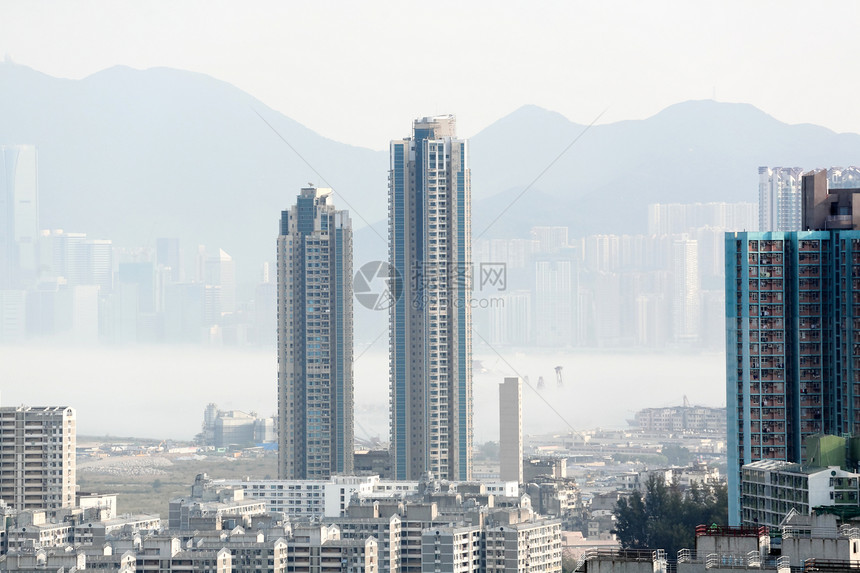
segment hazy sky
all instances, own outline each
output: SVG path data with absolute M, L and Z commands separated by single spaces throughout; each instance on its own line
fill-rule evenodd
M 80 78 L 117 64 L 140 68 L 164 66 L 201 72 L 232 83 L 276 109 L 330 138 L 377 149 L 385 148 L 389 139 L 408 134 L 411 118 L 420 114 L 457 113 L 461 135 L 468 136 L 524 104 L 535 104 L 560 112 L 575 122 L 588 123 L 608 107 L 600 123 L 647 117 L 680 100 L 716 98 L 721 101 L 750 103 L 788 123 L 816 123 L 840 131 L 860 132 L 856 101 L 860 80 L 852 63 L 856 57 L 856 31 L 860 2 L 730 1 L 469 2 L 438 0 L 431 2 L 359 2 L 89 1 L 0 1 L 0 54 L 54 76 Z

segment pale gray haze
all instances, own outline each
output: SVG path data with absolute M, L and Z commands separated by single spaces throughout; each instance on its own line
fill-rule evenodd
M 195 263 L 188 255 L 200 243 L 235 257 L 237 316 L 253 296 L 259 265 L 274 258 L 279 210 L 290 207 L 302 185 L 322 174 L 355 208 L 356 271 L 366 261 L 385 257 L 388 140 L 408 136 L 413 117 L 454 112 L 460 136 L 471 139 L 475 249 L 496 262 L 500 241 L 524 239 L 535 225 L 569 226 L 570 247 L 588 253 L 587 235 L 646 233 L 646 203 L 757 201 L 757 165 L 801 165 L 807 168 L 860 162 L 860 137 L 860 121 L 857 105 L 860 78 L 855 69 L 860 3 L 772 1 L 431 2 L 17 1 L 0 2 L 0 145 L 39 144 L 41 225 L 113 240 L 124 252 L 113 261 L 137 261 L 134 249 L 162 237 L 181 237 L 187 275 Z M 659 343 L 626 333 L 624 310 L 600 296 L 628 288 L 625 282 L 585 284 L 577 312 L 594 314 L 593 324 L 575 335 L 586 345 L 546 344 L 542 351 L 518 346 L 516 332 L 490 332 L 490 317 L 476 314 L 474 393 L 476 442 L 498 439 L 498 383 L 511 374 L 547 381 L 542 395 L 524 388 L 524 432 L 623 426 L 637 408 L 678 405 L 686 394 L 694 404 L 724 406 L 725 385 L 719 257 L 698 261 L 702 281 L 701 344 Z M 76 407 L 79 433 L 189 439 L 199 431 L 206 403 L 270 416 L 276 411 L 276 355 L 273 345 L 185 344 L 95 344 L 64 339 L 0 345 L 0 404 L 61 404 Z M 356 436 L 388 438 L 387 314 L 356 307 Z M 169 114 L 124 119 L 137 131 L 125 140 L 113 116 L 98 116 L 99 84 L 126 87 L 138 111 L 146 107 L 135 82 L 157 96 L 176 80 L 186 86 Z M 42 86 L 44 101 L 66 89 L 82 96 L 66 109 L 38 110 L 28 86 Z M 181 123 L 194 89 L 218 91 L 200 107 L 196 126 Z M 62 127 L 81 119 L 106 155 L 94 153 Z M 155 221 L 144 198 L 160 194 L 175 210 Z M 533 288 L 531 270 L 517 275 L 509 261 L 511 290 Z M 267 116 L 300 149 L 290 150 L 255 113 Z M 141 164 L 123 183 L 97 181 L 118 176 L 142 152 Z M 112 67 L 169 68 L 185 72 L 129 73 Z M 592 122 L 597 123 L 555 165 L 552 161 Z M 223 117 L 234 113 L 208 137 L 208 118 Z M 697 239 L 719 245 L 722 228 Z M 565 386 L 556 388 L 554 366 L 564 367 Z M 706 102 L 665 109 L 690 100 L 714 100 L 735 106 Z M 644 308 L 660 299 L 649 294 L 636 300 Z M 224 133 L 235 139 L 233 149 L 216 140 Z M 212 140 L 179 156 L 187 143 Z M 601 278 L 605 269 L 596 263 L 586 270 Z M 34 139 L 9 141 L 8 133 L 25 134 Z M 514 210 L 502 209 L 527 188 Z M 12 105 L 34 115 L 12 117 Z M 623 228 L 607 228 L 595 212 Z M 614 323 L 600 313 L 615 307 Z M 150 133 L 140 123 L 170 130 Z M 311 170 L 294 152 L 310 157 Z M 498 341 L 500 356 L 485 342 Z M 157 170 L 156 184 L 145 178 Z
M 850 67 L 860 6 L 853 2 L 747 1 L 470 2 L 446 1 L 427 3 L 375 2 L 235 2 L 201 0 L 188 2 L 152 1 L 0 2 L 0 54 L 50 75 L 78 79 L 118 64 L 140 69 L 163 66 L 208 74 L 232 84 L 328 138 L 381 150 L 416 114 L 457 112 L 460 135 L 467 137 L 524 104 L 540 105 L 586 125 L 607 107 L 601 123 L 647 117 L 674 103 L 697 98 L 749 103 L 788 123 L 812 123 L 840 131 L 860 132 L 855 96 L 860 80 Z M 827 84 L 826 95 L 803 84 L 813 79 Z

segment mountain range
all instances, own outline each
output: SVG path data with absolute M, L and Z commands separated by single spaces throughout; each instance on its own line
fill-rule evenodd
M 292 204 L 300 188 L 310 183 L 335 188 L 335 205 L 350 209 L 356 231 L 356 264 L 385 256 L 388 153 L 339 143 L 322 136 L 226 82 L 201 74 L 165 68 L 142 70 L 116 66 L 80 80 L 54 78 L 22 65 L 0 63 L 0 144 L 35 143 L 38 148 L 41 227 L 88 233 L 93 238 L 108 238 L 121 247 L 153 246 L 156 237 L 179 237 L 187 254 L 200 244 L 223 249 L 235 258 L 240 279 L 251 283 L 261 262 L 273 259 L 279 212 Z M 665 202 L 757 201 L 757 168 L 761 165 L 813 168 L 860 163 L 860 137 L 810 125 L 787 125 L 748 104 L 692 101 L 676 104 L 649 118 L 586 127 L 572 122 L 560 114 L 533 106 L 523 106 L 470 138 L 474 237 L 525 237 L 534 224 L 569 225 L 573 237 L 594 233 L 637 233 L 645 231 L 647 203 Z M 411 118 L 403 118 L 404 130 L 391 138 L 408 137 Z

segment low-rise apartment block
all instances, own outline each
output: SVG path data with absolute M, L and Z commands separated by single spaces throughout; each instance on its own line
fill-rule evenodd
M 772 527 L 780 526 L 784 518 L 792 511 L 808 516 L 815 507 L 857 507 L 860 490 L 860 474 L 846 471 L 837 466 L 825 467 L 815 467 L 775 460 L 761 460 L 744 465 L 742 469 L 741 502 L 742 522 L 747 525 L 766 525 Z

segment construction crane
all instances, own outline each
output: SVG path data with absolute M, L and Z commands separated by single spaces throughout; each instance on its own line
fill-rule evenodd
M 555 370 L 557 385 L 558 388 L 563 388 L 564 384 L 563 385 L 563 380 L 562 371 L 563 367 L 561 366 L 557 366 L 556 365 Z
M 358 436 L 354 436 L 354 441 L 360 445 L 372 448 L 378 445 L 379 441 L 378 437 L 372 437 L 366 429 L 356 420 L 354 420 L 355 425 L 357 425 L 364 434 L 365 438 L 362 438 Z

